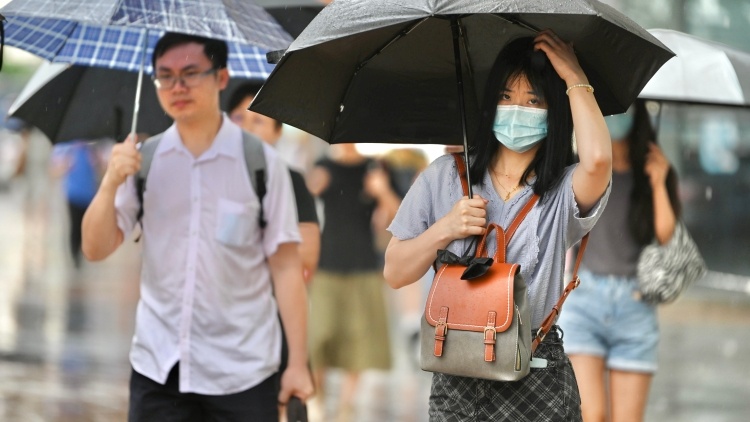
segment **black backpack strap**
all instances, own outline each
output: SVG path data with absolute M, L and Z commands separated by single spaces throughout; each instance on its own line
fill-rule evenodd
M 141 167 L 135 178 L 135 183 L 137 195 L 140 204 L 136 219 L 137 223 L 141 221 L 143 214 L 143 195 L 145 190 L 147 177 L 157 148 L 163 136 L 163 132 L 148 139 L 141 144 L 139 150 L 141 154 Z
M 263 141 L 243 130 L 243 147 L 244 157 L 252 187 L 255 191 L 259 201 L 259 219 L 258 223 L 260 228 L 264 229 L 267 224 L 264 215 L 263 201 L 264 197 L 267 192 L 266 181 L 266 162 Z
M 267 223 L 264 217 L 263 206 L 263 201 L 264 197 L 267 192 L 266 183 L 266 165 L 265 154 L 263 148 L 263 142 L 247 132 L 242 132 L 244 158 L 251 184 L 258 197 L 260 206 L 259 211 L 259 225 L 262 229 L 266 227 Z M 140 151 L 142 157 L 140 170 L 136 177 L 135 182 L 138 199 L 140 204 L 137 216 L 137 221 L 140 222 L 144 213 L 143 204 L 143 195 L 145 190 L 147 177 L 156 151 L 163 134 L 158 134 L 148 139 L 141 144 Z

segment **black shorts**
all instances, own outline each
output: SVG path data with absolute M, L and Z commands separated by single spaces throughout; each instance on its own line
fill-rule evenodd
M 129 422 L 169 422 L 173 421 L 186 422 L 237 422 L 241 421 L 266 422 L 279 422 L 278 404 L 278 375 L 274 374 L 259 384 L 247 390 L 237 393 L 225 395 L 207 395 L 179 392 L 179 364 L 176 364 L 170 372 L 164 386 L 133 370 L 131 375 L 130 386 Z

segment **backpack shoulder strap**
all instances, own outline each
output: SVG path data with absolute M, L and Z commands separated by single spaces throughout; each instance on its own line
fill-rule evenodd
M 581 240 L 577 258 L 574 265 L 572 278 L 565 288 L 559 299 L 545 319 L 544 319 L 539 328 L 532 341 L 532 356 L 536 349 L 543 340 L 556 321 L 561 311 L 563 305 L 568 296 L 574 289 L 578 287 L 580 283 L 580 279 L 578 276 L 578 271 L 589 239 L 590 233 L 586 233 Z
M 509 243 L 511 239 L 515 232 L 532 208 L 538 201 L 540 197 L 535 192 L 515 218 L 511 224 L 506 231 L 506 248 Z
M 136 221 L 141 221 L 143 214 L 143 194 L 145 190 L 147 177 L 157 148 L 163 136 L 163 132 L 154 136 L 149 138 L 141 144 L 139 150 L 141 154 L 141 167 L 135 179 L 135 183 L 139 202 L 139 209 L 137 215 Z
M 263 205 L 263 200 L 267 191 L 266 184 L 266 163 L 265 154 L 262 141 L 244 130 L 242 131 L 243 145 L 243 150 L 245 162 L 252 186 L 259 200 L 259 227 L 262 229 L 266 227 L 267 223 L 264 216 Z
M 260 205 L 260 212 L 259 216 L 261 228 L 264 228 L 266 224 L 263 214 L 263 198 L 266 193 L 266 164 L 265 155 L 262 142 L 247 132 L 243 131 L 243 149 L 244 157 L 251 183 L 259 199 Z M 162 138 L 163 134 L 158 134 L 148 139 L 141 144 L 140 151 L 142 159 L 141 164 L 141 168 L 136 178 L 136 186 L 138 199 L 141 204 L 137 216 L 137 220 L 140 221 L 143 215 L 143 194 L 145 190 L 147 177 L 157 148 Z
M 539 195 L 534 193 L 510 225 L 505 231 L 505 244 L 506 248 L 516 230 L 523 220 L 539 199 Z M 468 196 L 467 168 L 464 161 L 462 153 L 451 153 L 456 163 L 461 183 L 464 196 Z
M 464 196 L 468 196 L 468 189 L 467 168 L 461 153 L 451 153 L 456 163 L 458 171 L 459 177 L 461 183 Z

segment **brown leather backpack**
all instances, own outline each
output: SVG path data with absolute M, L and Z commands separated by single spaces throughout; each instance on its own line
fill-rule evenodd
M 566 297 L 579 283 L 577 270 L 589 236 L 583 237 L 572 281 L 568 285 L 560 299 L 532 339 L 530 308 L 525 281 L 521 275 L 519 265 L 506 262 L 506 249 L 516 230 L 540 197 L 534 194 L 506 230 L 494 223 L 489 224 L 478 245 L 473 259 L 443 263 L 436 272 L 427 301 L 421 325 L 421 366 L 423 370 L 461 376 L 503 381 L 513 381 L 521 379 L 529 373 L 532 354 L 554 323 Z M 465 195 L 467 195 L 466 166 L 459 154 L 454 154 Z M 496 233 L 497 248 L 491 262 L 487 254 L 487 243 L 492 232 Z M 467 276 L 467 263 L 469 269 L 473 265 L 484 266 L 478 275 Z

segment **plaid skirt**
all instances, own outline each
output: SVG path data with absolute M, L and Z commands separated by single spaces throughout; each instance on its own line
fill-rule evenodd
M 512 382 L 493 381 L 434 373 L 429 404 L 429 418 L 430 422 L 499 421 L 562 422 L 581 421 L 580 396 L 573 369 L 563 349 L 562 338 L 554 327 L 537 349 L 534 357 L 548 359 L 548 368 L 531 368 L 529 375 L 518 381 Z

